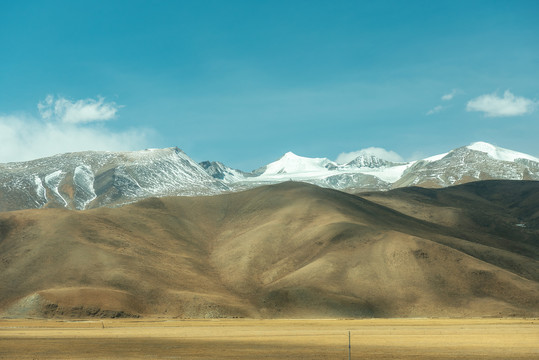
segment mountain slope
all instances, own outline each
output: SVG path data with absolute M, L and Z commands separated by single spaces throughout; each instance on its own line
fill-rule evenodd
M 206 197 L 188 197 L 152 198 L 119 208 L 100 208 L 82 212 L 54 209 L 20 211 L 0 214 L 0 311 L 6 316 L 109 316 L 151 315 L 189 317 L 366 317 L 449 316 L 539 316 L 539 253 L 537 217 L 539 182 L 482 182 L 480 188 L 458 187 L 456 193 L 414 188 L 358 196 L 297 182 L 287 182 L 231 194 Z M 454 215 L 456 227 L 441 218 L 428 218 L 428 211 L 433 208 L 445 208 Z M 524 222 L 527 226 L 495 227 L 483 222 L 485 217 L 496 223 Z M 475 218 L 464 208 L 486 215 Z M 415 199 L 409 209 L 404 207 L 407 198 Z
M 506 181 L 492 180 L 475 182 L 436 190 L 414 187 L 396 189 L 386 193 L 381 192 L 363 193 L 359 196 L 417 219 L 439 225 L 449 231 L 456 229 L 465 229 L 458 237 L 467 241 L 453 246 L 487 262 L 495 262 L 496 265 L 530 279 L 539 280 L 539 267 L 533 264 L 539 257 L 536 251 L 539 244 L 539 181 Z M 494 260 L 490 251 L 486 251 L 484 246 L 501 250 L 504 253 L 497 253 Z M 478 246 L 476 250 L 471 250 L 471 242 Z

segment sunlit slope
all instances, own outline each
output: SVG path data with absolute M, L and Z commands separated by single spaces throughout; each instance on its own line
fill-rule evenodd
M 307 184 L 289 182 L 238 193 L 208 197 L 153 198 L 117 209 L 102 208 L 81 212 L 55 209 L 22 211 L 0 214 L 0 306 L 4 316 L 110 316 L 157 315 L 175 317 L 345 317 L 482 316 L 539 315 L 539 299 L 537 226 L 530 223 L 527 227 L 513 226 L 514 232 L 497 232 L 467 216 L 466 212 L 454 209 L 455 224 L 426 212 L 443 207 L 422 200 L 420 189 L 411 209 L 404 209 L 405 200 L 398 192 L 393 203 L 391 192 L 383 195 L 371 194 L 372 200 Z M 491 207 L 489 201 L 470 192 L 468 207 L 477 203 L 477 212 Z M 534 199 L 517 215 L 534 217 Z M 508 216 L 504 206 L 490 211 L 501 219 Z M 508 183 L 510 187 L 531 186 L 523 182 Z M 537 192 L 537 182 L 534 187 L 525 191 Z M 508 240 L 511 246 L 498 245 Z

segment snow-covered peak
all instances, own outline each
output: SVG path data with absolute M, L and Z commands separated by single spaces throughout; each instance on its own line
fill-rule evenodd
M 525 159 L 537 162 L 539 162 L 539 159 L 530 155 L 499 147 L 493 145 L 485 142 L 475 142 L 468 146 L 467 147 L 468 149 L 478 151 L 485 153 L 490 157 L 497 160 L 513 162 L 517 159 Z
M 263 173 L 265 175 L 308 173 L 324 171 L 337 166 L 335 163 L 326 158 L 311 158 L 299 156 L 291 152 L 286 152 L 280 159 L 265 166 Z
M 361 168 L 377 168 L 396 165 L 395 163 L 382 159 L 372 154 L 365 153 L 360 155 L 345 165 L 350 166 Z

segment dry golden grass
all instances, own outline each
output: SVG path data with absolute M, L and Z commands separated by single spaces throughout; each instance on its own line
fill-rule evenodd
M 68 321 L 50 320 L 0 320 L 0 359 L 152 359 L 157 358 L 180 359 L 348 359 L 348 330 L 352 335 L 352 359 L 539 359 L 539 319 L 388 319 L 332 320 L 150 320 L 139 320 Z

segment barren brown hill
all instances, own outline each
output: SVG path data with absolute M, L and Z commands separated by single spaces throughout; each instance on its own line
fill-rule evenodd
M 20 211 L 0 214 L 0 312 L 7 317 L 46 316 L 161 316 L 190 318 L 213 317 L 259 317 L 276 318 L 466 316 L 539 316 L 539 183 L 498 181 L 477 183 L 439 190 L 412 188 L 357 196 L 301 183 L 284 183 L 231 194 L 208 197 L 151 198 L 129 206 L 79 211 L 52 209 Z

